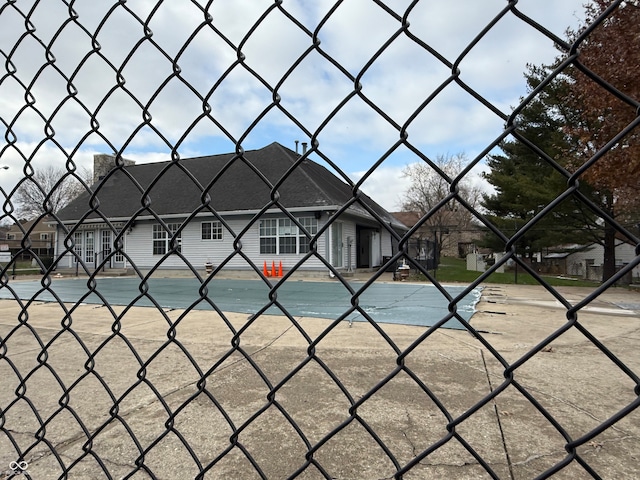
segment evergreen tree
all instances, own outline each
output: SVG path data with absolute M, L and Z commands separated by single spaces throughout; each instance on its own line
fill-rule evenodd
M 640 219 L 640 198 L 637 193 L 640 188 L 640 129 L 637 124 L 638 106 L 640 99 L 640 78 L 637 74 L 637 66 L 640 61 L 640 2 L 632 0 L 613 5 L 607 0 L 595 0 L 586 6 L 586 20 L 577 31 L 569 31 L 568 36 L 578 54 L 577 58 L 519 113 L 517 125 L 509 138 L 500 145 L 504 154 L 491 156 L 488 161 L 491 170 L 485 177 L 496 189 L 496 194 L 484 198 L 483 205 L 489 213 L 492 221 L 508 235 L 532 218 L 566 189 L 566 175 L 561 175 L 537 148 L 556 161 L 557 166 L 576 173 L 580 169 L 580 191 L 605 214 L 599 217 L 580 201 L 569 197 L 519 240 L 519 252 L 565 243 L 597 242 L 604 246 L 603 281 L 608 280 L 616 271 L 615 249 L 616 239 L 636 230 Z M 530 92 L 552 73 L 552 67 L 530 67 L 526 75 Z M 496 249 L 505 245 L 488 234 L 486 243 Z M 615 138 L 615 146 L 603 148 Z M 537 147 L 532 149 L 527 140 Z M 623 130 L 624 136 L 616 138 Z
M 499 145 L 503 154 L 489 155 L 487 163 L 491 170 L 484 177 L 495 189 L 495 193 L 483 197 L 482 205 L 488 213 L 487 217 L 508 237 L 512 236 L 550 204 L 568 188 L 566 175 L 560 172 L 567 166 L 564 158 L 570 139 L 564 131 L 565 121 L 570 112 L 564 111 L 563 97 L 566 93 L 567 85 L 564 79 L 557 78 L 528 103 L 516 118 L 517 126 L 509 137 Z M 584 243 L 598 239 L 592 233 L 597 227 L 595 216 L 573 196 L 566 199 L 550 211 L 533 227 L 527 230 L 516 243 L 517 254 L 529 256 L 552 247 L 572 243 Z M 549 74 L 550 68 L 531 66 L 525 76 L 529 92 L 533 91 Z M 484 240 L 484 245 L 499 251 L 505 248 L 505 243 L 489 231 Z M 589 190 L 586 185 L 580 188 L 585 191 Z

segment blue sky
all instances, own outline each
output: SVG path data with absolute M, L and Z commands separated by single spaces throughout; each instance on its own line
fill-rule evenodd
M 473 159 L 500 134 L 504 121 L 453 82 L 409 122 L 422 103 L 449 78 L 452 70 L 418 43 L 426 43 L 452 64 L 459 60 L 460 78 L 506 115 L 525 92 L 524 72 L 527 64 L 550 63 L 557 54 L 552 41 L 509 12 L 463 57 L 459 57 L 469 44 L 509 3 L 504 0 L 420 1 L 411 8 L 408 0 L 388 1 L 391 14 L 371 0 L 350 0 L 340 3 L 330 17 L 318 28 L 336 2 L 289 0 L 270 12 L 249 38 L 247 33 L 274 2 L 266 0 L 216 0 L 210 7 L 211 24 L 204 24 L 205 15 L 196 2 L 165 0 L 154 12 L 155 0 L 138 0 L 125 3 L 82 0 L 73 3 L 80 24 L 70 20 L 69 10 L 62 1 L 38 2 L 29 17 L 36 38 L 49 47 L 57 61 L 43 69 L 46 50 L 31 36 L 24 37 L 26 21 L 10 6 L 0 12 L 0 48 L 5 66 L 0 81 L 0 149 L 0 164 L 11 168 L 0 172 L 0 186 L 9 191 L 22 177 L 26 157 L 35 169 L 49 163 L 64 164 L 68 155 L 80 166 L 90 167 L 93 153 L 109 153 L 112 147 L 140 163 L 169 159 L 170 150 L 179 142 L 178 151 L 182 158 L 234 151 L 234 142 L 208 118 L 197 121 L 203 112 L 202 102 L 189 86 L 206 95 L 212 117 L 247 150 L 277 141 L 293 149 L 295 140 L 310 142 L 308 135 L 287 116 L 291 115 L 319 140 L 319 150 L 356 181 L 396 143 L 400 136 L 395 125 L 406 125 L 410 143 L 429 156 L 464 153 Z M 403 146 L 388 157 L 363 185 L 363 190 L 389 210 L 398 210 L 407 179 L 402 177 L 402 167 L 419 159 Z M 562 38 L 567 27 L 575 27 L 585 12 L 580 0 L 519 0 L 518 10 Z M 247 66 L 263 78 L 259 79 L 238 65 L 213 89 L 238 56 L 229 43 L 241 47 Z M 315 51 L 305 57 L 285 79 L 287 71 L 314 43 L 306 30 L 317 33 L 321 49 L 333 62 Z M 369 67 L 365 67 L 375 53 L 399 31 L 401 24 L 397 17 L 408 19 L 410 36 L 400 33 Z M 360 79 L 362 94 L 389 117 L 390 123 L 358 96 L 352 97 L 355 76 Z M 142 119 L 141 108 L 131 97 L 148 106 L 156 132 L 147 126 L 139 130 Z M 143 36 L 143 27 L 131 12 L 146 22 L 162 52 Z M 111 65 L 91 50 L 93 34 Z M 167 56 L 177 59 L 183 81 L 172 77 L 173 67 Z M 270 107 L 276 85 L 282 110 Z M 115 67 L 125 81 L 123 87 L 109 93 L 117 83 Z M 16 6 L 26 13 L 34 1 L 18 1 Z M 25 86 L 29 84 L 31 107 L 25 109 Z M 485 164 L 481 163 L 472 171 L 477 182 Z M 100 127 L 93 133 L 90 113 L 94 113 Z M 265 114 L 258 124 L 250 128 L 256 117 Z M 295 25 L 286 15 L 294 16 L 301 25 Z M 75 98 L 69 98 L 69 78 Z M 7 68 L 17 72 L 6 76 Z

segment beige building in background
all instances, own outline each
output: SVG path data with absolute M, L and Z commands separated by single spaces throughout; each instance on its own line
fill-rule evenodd
M 0 240 L 0 244 L 6 245 L 12 256 L 19 255 L 20 259 L 26 260 L 32 257 L 31 252 L 39 256 L 53 255 L 53 248 L 55 244 L 55 238 L 56 230 L 54 226 L 50 224 L 51 218 L 47 216 L 41 219 L 25 220 L 18 224 L 11 225 L 5 232 L 5 238 Z M 25 236 L 29 238 L 29 243 L 24 242 Z
M 475 253 L 478 249 L 477 242 L 481 238 L 483 233 L 480 227 L 460 219 L 460 222 L 451 221 L 452 225 L 434 226 L 424 224 L 412 235 L 412 239 L 416 239 L 416 244 L 433 243 L 436 237 L 442 237 L 442 248 L 439 256 L 465 258 L 468 253 Z M 409 228 L 413 228 L 419 221 L 421 217 L 419 212 L 410 211 L 406 212 L 392 212 L 393 216 Z

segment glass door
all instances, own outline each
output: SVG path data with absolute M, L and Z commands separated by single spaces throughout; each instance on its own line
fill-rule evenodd
M 110 268 L 112 267 L 112 258 L 108 256 L 111 254 L 111 230 L 101 230 L 101 249 L 99 257 L 99 262 L 101 262 L 108 258 L 109 259 L 105 266 L 105 267 Z
M 332 266 L 339 268 L 343 266 L 343 225 L 341 222 L 334 222 L 331 226 L 331 262 Z

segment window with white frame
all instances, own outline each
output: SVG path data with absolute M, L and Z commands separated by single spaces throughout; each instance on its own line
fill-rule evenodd
M 125 259 L 124 254 L 122 250 L 117 250 L 114 257 L 114 261 L 117 263 L 124 263 Z
M 316 235 L 318 231 L 318 222 L 316 218 L 312 217 L 304 217 L 297 219 L 300 223 L 311 236 Z M 309 252 L 309 239 L 301 230 L 299 233 L 299 253 L 305 253 Z
M 77 257 L 74 257 L 74 263 L 78 263 L 78 260 L 82 261 L 83 241 L 83 233 L 81 232 L 74 232 L 73 241 L 74 244 L 73 249 Z
M 40 233 L 40 240 L 49 240 L 49 233 Z
M 297 248 L 298 226 L 290 219 L 288 218 L 278 219 L 278 254 L 297 254 Z
M 260 254 L 301 254 L 309 252 L 309 239 L 303 231 L 289 218 L 280 218 L 278 219 L 266 219 L 260 220 L 259 227 Z M 296 219 L 312 237 L 318 232 L 318 223 L 316 218 L 312 217 L 303 217 Z
M 84 254 L 86 263 L 93 263 L 95 260 L 94 256 L 95 254 L 94 231 L 85 231 L 85 237 Z
M 114 262 L 122 265 L 125 261 L 124 251 L 124 247 L 125 241 L 123 236 L 117 242 L 114 237 L 113 249 L 115 249 Z M 121 233 L 121 230 L 119 230 L 115 233 L 117 237 L 117 235 Z M 117 248 L 120 246 L 122 248 Z
M 161 224 L 154 224 L 152 236 L 153 240 L 153 255 L 162 255 L 167 253 L 170 249 L 170 243 L 172 238 L 176 233 L 180 227 L 180 223 L 167 223 L 168 232 Z M 181 233 L 179 233 L 176 238 L 177 246 L 177 251 L 181 251 Z
M 277 219 L 262 219 L 259 224 L 259 230 L 260 252 L 262 254 L 277 254 Z
M 222 222 L 218 221 L 210 221 L 206 222 L 201 222 L 201 240 L 223 240 L 223 229 Z

